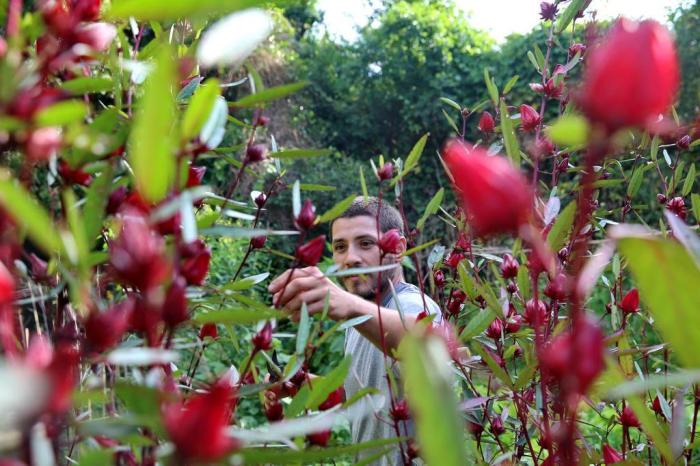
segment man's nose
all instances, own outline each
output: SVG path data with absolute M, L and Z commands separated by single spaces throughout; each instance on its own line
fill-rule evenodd
M 361 265 L 361 258 L 359 254 L 359 249 L 355 246 L 351 244 L 349 246 L 343 262 L 346 268 L 355 267 Z

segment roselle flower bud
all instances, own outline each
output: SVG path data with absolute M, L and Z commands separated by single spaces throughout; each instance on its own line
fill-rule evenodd
M 265 351 L 271 349 L 272 337 L 272 327 L 269 321 L 264 324 L 264 325 L 252 338 L 252 343 L 256 351 Z
M 496 318 L 491 323 L 488 327 L 486 331 L 486 336 L 495 340 L 500 340 L 502 336 L 503 330 L 503 323 L 500 319 Z
M 265 204 L 267 200 L 267 196 L 263 193 L 261 193 L 255 198 L 254 202 L 258 208 L 262 208 Z
M 525 321 L 531 326 L 534 327 L 538 319 L 541 326 L 547 322 L 547 306 L 543 301 L 539 300 L 536 303 L 534 299 L 531 299 L 526 302 L 524 317 Z
M 519 314 L 515 314 L 507 319 L 506 323 L 505 328 L 506 333 L 515 333 L 519 331 L 521 327 L 523 321 L 523 317 Z
M 500 266 L 501 274 L 504 279 L 511 279 L 517 277 L 519 266 L 518 261 L 509 254 L 503 256 L 503 260 Z
M 378 244 L 382 254 L 400 254 L 402 248 L 401 239 L 403 238 L 401 234 L 398 229 L 391 229 L 381 234 Z
M 115 26 L 111 24 L 103 22 L 94 22 L 96 23 L 84 24 L 75 29 L 74 37 L 75 41 L 86 45 L 97 52 L 101 52 L 107 50 L 114 39 L 116 35 L 117 31 Z
M 227 434 L 231 413 L 231 400 L 235 397 L 230 384 L 216 383 L 211 387 L 207 393 L 198 393 L 190 397 L 184 404 L 174 403 L 165 407 L 162 414 L 164 427 L 175 447 L 177 457 L 186 464 L 192 464 L 196 462 L 214 462 L 218 460 L 240 446 L 239 442 Z
M 468 221 L 476 237 L 516 232 L 520 226 L 529 220 L 532 208 L 532 200 L 531 191 L 523 175 L 506 159 L 500 156 L 489 156 L 485 149 L 473 147 L 459 140 L 453 139 L 447 142 L 442 152 L 444 160 L 454 181 L 455 189 L 461 200 L 464 208 L 468 215 Z
M 484 429 L 483 425 L 475 422 L 467 421 L 467 427 L 470 433 L 471 433 L 476 436 L 478 436 L 482 433 Z
M 637 289 L 635 287 L 626 293 L 619 305 L 619 307 L 623 313 L 628 314 L 635 313 L 638 311 L 639 303 L 639 294 Z
M 567 278 L 562 272 L 553 279 L 547 284 L 543 291 L 546 296 L 553 300 L 562 301 L 566 298 L 567 294 Z
M 530 83 L 529 86 L 532 91 L 538 94 L 542 94 L 546 91 L 545 90 L 544 86 L 540 83 Z
M 501 417 L 497 416 L 496 416 L 492 418 L 491 417 L 490 426 L 490 430 L 497 438 L 505 432 L 505 428 L 502 421 Z
M 538 112 L 532 107 L 528 105 L 524 104 L 520 106 L 521 124 L 521 129 L 526 132 L 530 132 L 534 131 L 541 121 L 541 118 Z
M 456 269 L 459 263 L 464 259 L 464 255 L 460 252 L 454 250 L 450 252 L 444 260 L 445 265 L 453 269 Z
M 297 371 L 290 379 L 291 382 L 298 387 L 302 385 L 306 380 L 307 374 L 307 372 L 303 367 Z
M 344 401 L 345 396 L 345 392 L 342 386 L 331 392 L 325 400 L 319 406 L 319 410 L 325 411 L 334 407 L 340 404 Z
M 469 239 L 464 233 L 460 233 L 457 240 L 455 244 L 455 249 L 460 249 L 458 250 L 466 251 L 471 249 L 471 243 Z
M 110 263 L 117 277 L 122 283 L 133 286 L 143 291 L 147 290 L 163 281 L 167 276 L 170 270 L 170 265 L 165 255 L 165 247 L 163 239 L 149 227 L 143 217 L 129 214 L 125 215 L 119 236 L 111 242 L 109 249 L 110 253 Z
M 692 141 L 691 137 L 688 135 L 684 135 L 684 136 L 678 139 L 675 143 L 678 149 L 685 150 L 689 149 L 690 144 Z
M 299 230 L 308 230 L 313 226 L 316 219 L 315 208 L 311 200 L 306 199 L 298 215 L 295 219 L 295 224 Z
M 666 208 L 671 212 L 683 220 L 686 220 L 687 214 L 687 209 L 685 205 L 684 199 L 681 197 L 675 197 L 667 202 Z
M 390 415 L 393 420 L 398 421 L 406 421 L 410 419 L 410 413 L 407 401 L 404 399 L 397 401 L 390 410 Z
M 602 448 L 603 461 L 607 465 L 618 463 L 623 461 L 623 457 L 622 457 L 621 453 L 616 450 L 608 444 L 604 444 Z
M 466 294 L 460 289 L 454 289 L 451 293 L 451 299 L 456 302 L 463 303 L 466 299 Z
M 583 44 L 579 43 L 574 43 L 576 44 L 573 44 L 568 48 L 568 52 L 569 58 L 574 57 L 578 52 L 582 58 L 583 56 L 586 51 L 587 47 Z
M 555 18 L 559 7 L 555 4 L 544 1 L 540 3 L 540 19 L 545 20 L 553 21 Z
M 215 323 L 206 323 L 201 327 L 199 334 L 199 339 L 204 340 L 208 338 L 215 340 L 218 336 L 218 331 Z
M 569 252 L 567 248 L 566 247 L 562 247 L 557 253 L 558 258 L 563 262 L 565 262 L 567 261 L 569 256 Z
M 201 239 L 197 239 L 189 244 L 190 254 L 183 254 L 183 259 L 180 272 L 189 285 L 194 285 L 198 286 L 202 284 L 208 272 L 211 258 L 211 251 Z
M 429 317 L 430 313 L 424 309 L 425 310 L 420 311 L 416 316 L 416 322 L 419 322 Z
M 267 153 L 267 149 L 265 145 L 261 144 L 254 144 L 248 146 L 246 150 L 245 159 L 246 163 L 256 163 L 265 160 Z
M 518 287 L 516 283 L 511 281 L 506 285 L 506 289 L 509 294 L 512 294 L 517 292 L 518 291 Z
M 25 152 L 28 158 L 35 162 L 44 162 L 49 160 L 52 156 L 56 154 L 62 143 L 62 137 L 59 129 L 54 127 L 46 127 L 33 130 L 30 132 L 25 143 Z
M 254 126 L 264 127 L 268 125 L 269 121 L 269 117 L 261 115 L 258 115 L 254 120 L 253 125 L 254 123 Z
M 168 327 L 174 328 L 180 324 L 187 321 L 190 317 L 188 309 L 188 304 L 185 292 L 187 283 L 183 277 L 178 276 L 173 281 L 169 288 L 163 305 L 162 316 L 163 320 Z
M 408 457 L 412 460 L 418 458 L 420 455 L 420 450 L 413 439 L 409 439 L 407 443 L 407 453 Z
M 628 428 L 640 428 L 641 425 L 637 417 L 631 408 L 627 404 L 619 415 L 620 424 Z
M 436 270 L 433 274 L 433 276 L 436 287 L 441 288 L 443 288 L 445 284 L 445 280 L 444 273 L 440 270 Z
M 106 213 L 109 215 L 113 215 L 117 213 L 122 204 L 125 200 L 127 196 L 127 188 L 124 186 L 120 186 L 110 193 L 107 204 L 106 209 Z
M 274 401 L 269 402 L 265 407 L 265 414 L 268 421 L 273 422 L 279 421 L 284 419 L 284 411 L 283 406 L 277 399 L 276 395 L 270 394 L 274 397 Z M 268 396 L 267 392 L 265 396 Z
M 614 25 L 601 43 L 589 51 L 583 78 L 583 85 L 577 100 L 580 106 L 589 119 L 602 125 L 610 131 L 629 126 L 644 127 L 656 120 L 660 114 L 665 114 L 674 100 L 679 83 L 679 64 L 673 39 L 668 30 L 657 22 L 652 20 L 637 22 L 622 17 Z
M 299 263 L 308 266 L 315 266 L 320 260 L 325 249 L 325 235 L 321 235 L 308 242 L 301 246 L 297 247 L 295 255 L 296 258 Z
M 654 399 L 652 403 L 652 410 L 658 415 L 665 417 L 661 404 L 661 402 L 659 396 L 657 395 Z
M 326 447 L 331 436 L 331 430 L 322 430 L 324 431 L 308 434 L 307 438 L 310 444 L 322 447 Z
M 188 170 L 188 177 L 186 185 L 188 188 L 195 187 L 201 185 L 204 176 L 207 168 L 202 166 L 197 166 L 191 165 Z
M 6 267 L 2 261 L 0 261 L 0 307 L 12 303 L 14 299 L 15 284 L 15 280 L 10 272 Z
M 545 83 L 543 88 L 543 92 L 547 98 L 552 99 L 559 99 L 562 97 L 564 90 L 564 79 L 559 79 L 549 78 Z M 556 71 L 553 73 L 556 75 Z M 560 64 L 556 66 L 561 66 Z
M 95 353 L 101 353 L 113 347 L 119 342 L 129 326 L 131 315 L 134 311 L 134 301 L 131 297 L 102 312 L 94 308 L 89 315 L 85 323 L 85 340 L 88 350 Z
M 74 169 L 69 166 L 64 160 L 60 160 L 58 164 L 57 171 L 60 176 L 69 184 L 75 184 L 84 186 L 88 186 L 92 181 L 92 176 L 81 169 Z
M 251 249 L 255 250 L 264 247 L 267 238 L 264 234 L 260 236 L 256 236 L 252 238 L 251 237 L 250 243 Z
M 488 112 L 484 111 L 481 115 L 480 119 L 478 123 L 478 129 L 485 133 L 493 133 L 495 126 L 495 121 L 492 115 Z
M 99 17 L 101 0 L 71 0 L 71 13 L 79 18 L 83 21 L 96 21 Z
M 386 162 L 382 167 L 377 170 L 377 175 L 380 181 L 384 181 L 389 180 L 392 178 L 393 174 L 393 164 L 390 162 Z
M 462 306 L 462 302 L 455 300 L 450 300 L 447 306 L 447 309 L 450 314 L 454 316 L 458 315 L 461 310 Z

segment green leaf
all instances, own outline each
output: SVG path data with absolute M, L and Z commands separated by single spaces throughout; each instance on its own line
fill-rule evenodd
M 537 363 L 532 363 L 525 367 L 520 373 L 513 387 L 513 391 L 519 391 L 526 387 L 528 384 L 533 382 L 533 377 L 538 367 Z
M 440 97 L 440 100 L 448 105 L 461 112 L 462 109 L 460 105 L 454 101 L 448 98 L 444 97 Z
M 695 164 L 691 164 L 685 179 L 681 192 L 682 196 L 687 196 L 691 192 L 695 179 L 696 175 L 696 171 Z
M 241 307 L 228 309 L 216 310 L 198 314 L 192 319 L 197 324 L 208 323 L 239 324 L 241 325 L 248 324 L 253 324 L 264 320 L 275 319 L 282 319 L 286 317 L 285 313 L 269 308 L 267 310 L 261 309 L 253 309 Z
M 585 0 L 573 0 L 559 17 L 556 27 L 556 33 L 559 34 L 565 30 L 574 19 L 577 14 L 585 5 Z
M 85 267 L 88 254 L 88 247 L 81 213 L 78 207 L 76 197 L 72 190 L 68 187 L 62 194 L 66 220 L 71 232 L 73 241 L 70 244 L 75 248 L 75 259 L 81 266 Z M 72 248 L 67 248 L 70 257 Z
M 143 385 L 139 385 L 122 381 L 117 383 L 115 389 L 117 397 L 122 401 L 129 412 L 142 416 L 150 416 L 159 417 L 160 411 L 160 401 L 162 396 L 158 390 Z
M 239 100 L 229 104 L 231 107 L 242 108 L 257 106 L 266 102 L 282 98 L 307 86 L 309 82 L 303 81 L 269 88 L 256 93 L 246 96 Z
M 312 191 L 335 191 L 337 187 L 315 184 L 308 184 L 300 183 L 300 188 L 301 190 Z
M 700 222 L 700 195 L 696 193 L 692 193 L 691 196 L 692 209 L 696 219 L 696 222 Z
M 39 126 L 60 126 L 82 121 L 88 113 L 88 107 L 84 102 L 77 100 L 67 100 L 50 106 L 38 113 L 35 120 Z
M 357 196 L 354 194 L 352 194 L 347 197 L 336 204 L 331 208 L 325 212 L 318 218 L 317 223 L 322 223 L 329 222 L 335 219 L 344 213 L 350 206 L 354 200 Z
M 509 93 L 510 91 L 517 82 L 519 78 L 519 75 L 515 75 L 508 81 L 504 87 L 503 92 L 504 95 Z
M 538 73 L 541 72 L 540 69 L 540 65 L 539 65 L 533 52 L 532 51 L 528 51 L 527 54 L 527 56 L 530 61 Z
M 574 114 L 563 115 L 550 126 L 544 130 L 553 142 L 561 146 L 578 146 L 586 143 L 588 139 L 589 127 L 587 120 L 582 116 Z
M 358 452 L 374 449 L 396 443 L 401 439 L 397 438 L 390 438 L 388 439 L 378 439 L 356 444 L 324 448 L 313 448 L 306 450 L 294 450 L 286 448 L 265 447 L 247 448 L 237 451 L 236 454 L 241 456 L 244 464 L 271 464 L 280 465 L 284 464 L 317 463 L 321 462 L 326 463 L 324 460 L 336 460 L 343 455 L 351 455 Z
M 61 237 L 55 228 L 54 223 L 46 210 L 6 171 L 0 171 L 0 203 L 19 225 L 23 227 L 32 241 L 46 253 L 50 255 L 61 253 L 64 249 Z
M 418 230 L 422 230 L 429 216 L 435 214 L 438 210 L 440 206 L 443 199 L 444 193 L 444 188 L 440 188 L 440 190 L 435 194 L 426 207 L 424 214 L 418 222 L 416 227 Z
M 520 167 L 520 151 L 518 142 L 513 125 L 513 123 L 509 116 L 506 104 L 503 100 L 500 103 L 501 131 L 503 136 L 507 154 L 516 167 Z
M 187 141 L 199 134 L 204 124 L 211 113 L 216 100 L 221 94 L 219 83 L 217 79 L 210 78 L 202 85 L 198 87 L 190 101 L 182 121 L 181 134 L 181 140 Z
M 340 386 L 343 382 L 348 373 L 351 361 L 351 356 L 347 355 L 340 364 L 324 376 L 314 378 L 312 382 L 312 389 L 308 385 L 304 385 L 294 398 L 286 410 L 286 417 L 295 417 L 305 409 L 315 409 L 326 400 L 329 394 Z
M 270 153 L 269 156 L 275 158 L 292 160 L 291 159 L 309 158 L 329 155 L 334 152 L 330 149 L 289 149 Z
M 261 0 L 114 0 L 106 16 L 111 19 L 126 19 L 133 17 L 138 20 L 174 20 L 193 16 L 218 15 L 262 4 Z
M 466 342 L 468 340 L 480 334 L 488 328 L 491 323 L 496 318 L 496 314 L 489 309 L 482 309 L 484 310 L 479 310 L 476 316 L 469 319 L 469 322 L 462 332 L 459 337 L 460 341 Z
M 422 154 L 428 138 L 430 133 L 426 133 L 421 137 L 413 147 L 409 153 L 407 157 L 404 165 L 404 169 L 391 181 L 391 186 L 393 186 L 416 166 Z
M 83 217 L 84 233 L 89 249 L 92 249 L 99 234 L 102 228 L 105 210 L 110 192 L 113 188 L 112 165 L 105 164 L 103 169 L 99 176 L 95 178 L 87 189 L 85 205 L 83 211 Z
M 113 87 L 113 82 L 111 78 L 105 77 L 82 77 L 63 82 L 60 86 L 61 88 L 74 95 L 78 95 L 111 91 Z
M 310 331 L 310 320 L 307 306 L 306 302 L 302 302 L 299 325 L 298 327 L 296 345 L 296 354 L 301 356 L 305 353 L 306 346 Z
M 252 287 L 268 278 L 270 274 L 269 272 L 266 272 L 246 277 L 239 280 L 223 287 L 224 290 L 236 291 L 240 291 L 252 288 Z
M 368 191 L 362 167 L 360 167 L 359 170 L 361 187 L 363 195 L 364 200 L 365 204 L 368 200 Z
M 466 268 L 464 261 L 460 261 L 457 268 L 460 283 L 460 287 L 470 299 L 474 299 L 477 295 L 476 287 L 474 282 Z
M 89 449 L 81 452 L 79 457 L 80 459 L 78 466 L 101 466 L 112 463 L 114 459 L 115 452 L 111 449 Z
M 176 119 L 175 102 L 172 91 L 175 87 L 176 68 L 170 49 L 164 45 L 156 59 L 156 65 L 144 84 L 144 94 L 135 118 L 129 142 L 129 161 L 134 173 L 135 185 L 142 196 L 148 201 L 155 202 L 162 200 L 167 194 L 174 180 L 176 165 L 173 143 L 173 123 Z
M 657 159 L 658 151 L 660 143 L 660 139 L 659 136 L 654 136 L 651 142 L 650 151 L 650 157 L 652 161 L 656 161 Z
M 484 361 L 492 372 L 496 378 L 502 382 L 510 388 L 513 388 L 513 383 L 510 377 L 501 366 L 498 365 L 490 354 L 484 350 L 483 346 L 480 342 L 476 342 L 471 346 L 473 351 L 480 356 Z
M 494 106 L 498 104 L 499 98 L 498 91 L 493 81 L 490 76 L 488 69 L 484 68 L 484 79 L 489 95 Z
M 642 176 L 645 170 L 645 166 L 640 166 L 635 169 L 630 178 L 626 193 L 628 197 L 632 198 L 638 191 L 641 185 L 642 180 Z
M 639 289 L 642 300 L 648 307 L 658 329 L 675 350 L 675 354 L 683 365 L 688 368 L 700 368 L 700 353 L 688 346 L 688 342 L 700 341 L 700 315 L 697 311 L 700 307 L 700 270 L 695 262 L 682 245 L 668 240 L 641 238 L 625 238 L 619 241 L 619 249 L 625 257 Z
M 399 351 L 405 385 L 405 393 L 416 422 L 416 430 L 423 457 L 427 464 L 445 466 L 462 466 L 469 463 L 465 443 L 463 421 L 459 412 L 450 376 L 449 363 L 450 359 L 443 342 L 433 336 L 421 340 L 409 333 L 400 344 Z
M 553 251 L 558 251 L 565 245 L 569 232 L 572 228 L 577 207 L 576 201 L 572 201 L 560 212 L 547 236 L 547 242 L 552 250 Z
M 401 255 L 403 256 L 409 256 L 419 251 L 431 246 L 435 244 L 439 241 L 438 239 L 434 239 L 432 240 L 427 242 L 420 245 L 414 247 L 406 251 Z

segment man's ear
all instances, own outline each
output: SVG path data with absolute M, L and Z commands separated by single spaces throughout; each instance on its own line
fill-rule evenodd
M 399 254 L 397 254 L 397 258 L 407 250 L 407 240 L 405 236 L 401 236 L 400 241 L 401 246 Z

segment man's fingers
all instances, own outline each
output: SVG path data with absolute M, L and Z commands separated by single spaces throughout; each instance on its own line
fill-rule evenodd
M 296 311 L 300 309 L 303 302 L 307 302 L 307 306 L 323 298 L 326 294 L 325 289 L 321 288 L 315 288 L 299 293 L 286 303 L 285 308 L 290 311 Z
M 305 277 L 295 278 L 289 282 L 283 292 L 280 290 L 280 295 L 276 297 L 276 301 L 273 303 L 278 307 L 285 307 L 288 302 L 293 299 L 299 294 L 305 291 L 319 287 L 323 284 L 318 278 L 307 276 Z
M 312 277 L 310 276 L 321 278 L 325 275 L 316 267 L 306 267 L 304 268 L 288 269 L 273 280 L 268 286 L 268 291 L 271 293 L 276 293 L 282 289 L 289 279 L 289 275 L 293 273 L 292 279 L 304 277 Z

